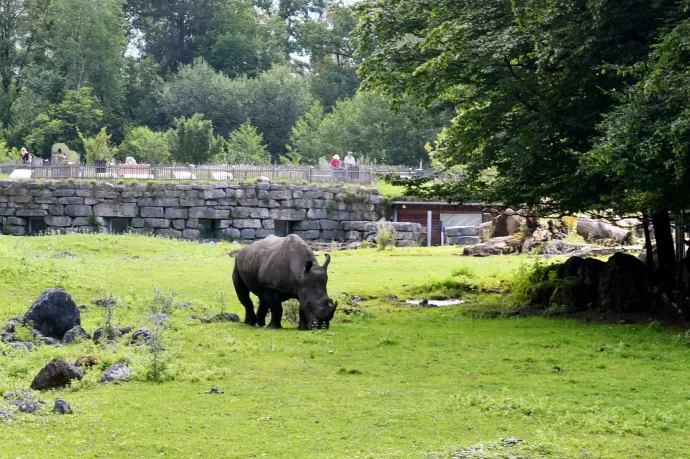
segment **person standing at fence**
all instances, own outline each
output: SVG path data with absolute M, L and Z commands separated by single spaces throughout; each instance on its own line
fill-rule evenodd
M 29 164 L 31 161 L 31 157 L 28 151 L 25 147 L 22 147 L 20 152 L 21 154 L 21 158 L 22 164 Z
M 354 167 L 356 164 L 355 156 L 354 158 L 352 151 L 348 152 L 346 157 L 344 161 L 345 166 L 349 168 Z
M 355 158 L 350 150 L 344 160 L 344 164 L 347 169 L 347 176 L 349 181 L 355 181 L 358 179 L 358 175 Z
M 341 164 L 340 158 L 337 154 L 333 156 L 331 161 L 330 162 L 331 166 L 335 169 L 336 169 L 340 168 Z

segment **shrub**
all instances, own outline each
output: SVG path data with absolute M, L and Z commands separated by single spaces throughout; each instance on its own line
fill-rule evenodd
M 120 147 L 121 157 L 134 157 L 138 162 L 152 164 L 165 164 L 169 162 L 171 155 L 167 138 L 164 133 L 151 131 L 147 126 L 133 128 L 129 131 Z
M 379 250 L 383 250 L 389 247 L 394 247 L 396 242 L 397 236 L 396 232 L 392 224 L 383 219 L 378 222 L 377 229 L 377 246 Z
M 283 308 L 284 314 L 283 316 L 286 321 L 296 323 L 299 317 L 299 301 L 294 299 L 290 299 L 283 303 Z
M 83 143 L 85 151 L 85 159 L 87 163 L 92 164 L 97 161 L 108 161 L 114 158 L 118 151 L 118 149 L 110 145 L 110 140 L 111 136 L 107 134 L 106 129 L 102 128 L 96 136 L 92 137 L 86 137 L 78 130 L 78 134 Z
M 149 312 L 153 314 L 157 313 L 172 314 L 174 307 L 174 299 L 178 293 L 173 290 L 164 295 L 159 288 L 155 288 L 152 303 L 149 307 Z

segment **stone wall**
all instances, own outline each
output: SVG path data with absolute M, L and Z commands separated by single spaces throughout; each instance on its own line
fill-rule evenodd
M 0 222 L 3 234 L 19 236 L 37 232 L 37 228 L 47 232 L 66 232 L 70 230 L 107 232 L 125 225 L 129 231 L 160 236 L 193 240 L 205 237 L 251 240 L 259 239 L 282 230 L 297 234 L 307 240 L 331 241 L 336 240 L 354 241 L 372 239 L 372 223 L 384 216 L 384 201 L 376 189 L 332 187 L 323 188 L 310 185 L 287 185 L 271 183 L 194 185 L 172 184 L 119 184 L 84 182 L 0 181 Z M 399 228 L 399 241 L 418 240 L 421 227 L 408 224 Z M 411 245 L 408 241 L 400 245 Z

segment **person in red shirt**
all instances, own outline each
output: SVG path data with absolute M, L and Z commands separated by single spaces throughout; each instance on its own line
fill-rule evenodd
M 331 161 L 330 163 L 333 168 L 340 168 L 340 164 L 341 165 L 339 154 L 338 156 L 337 154 L 333 156 Z

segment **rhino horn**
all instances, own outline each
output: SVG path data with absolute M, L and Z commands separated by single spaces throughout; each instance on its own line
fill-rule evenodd
M 331 260 L 330 254 L 325 254 L 326 260 L 323 266 L 324 269 L 328 269 L 327 268 Z

